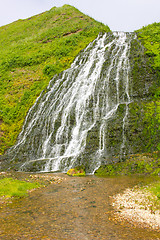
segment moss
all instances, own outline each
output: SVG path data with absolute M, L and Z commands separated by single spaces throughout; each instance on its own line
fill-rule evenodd
M 140 40 L 144 47 L 144 55 L 147 60 L 148 72 L 148 76 L 151 72 L 154 73 L 156 77 L 154 79 L 150 78 L 148 78 L 148 83 L 151 79 L 150 86 L 150 93 L 152 94 L 152 98 L 150 102 L 148 102 L 144 108 L 144 117 L 146 125 L 146 127 L 144 131 L 146 135 L 151 140 L 148 143 L 147 147 L 150 151 L 153 147 L 153 139 L 157 139 L 156 138 L 157 133 L 159 136 L 160 127 L 159 129 L 160 119 L 160 67 L 160 23 L 154 23 L 137 30 L 138 38 Z M 160 142 L 156 140 L 156 144 L 155 144 L 158 150 L 160 151 Z
M 67 172 L 67 175 L 72 176 L 85 176 L 85 170 L 84 169 L 80 167 L 77 167 L 73 169 L 69 169 Z
M 131 42 L 130 66 L 131 90 L 133 102 L 129 105 L 129 119 L 128 136 L 129 146 L 131 150 L 130 153 L 136 153 L 136 151 L 140 153 L 151 152 L 159 150 L 159 140 L 160 130 L 159 126 L 160 120 L 159 97 L 157 89 L 159 88 L 160 81 L 159 74 L 159 70 L 154 67 L 154 57 L 148 56 L 147 52 L 149 48 L 147 44 L 148 39 L 145 38 L 146 34 L 150 35 L 150 40 L 155 37 L 152 34 L 153 29 L 159 27 L 160 25 L 156 26 L 152 25 L 154 26 L 149 26 L 138 31 L 138 38 Z M 150 30 L 150 32 L 147 32 L 147 29 Z
M 157 152 L 153 154 L 138 154 L 130 155 L 127 159 L 127 160 L 123 162 L 119 162 L 107 164 L 100 167 L 95 173 L 95 175 L 100 176 L 105 176 L 124 175 L 130 175 L 134 174 L 143 175 L 159 175 L 160 171 L 160 159 L 157 155 Z

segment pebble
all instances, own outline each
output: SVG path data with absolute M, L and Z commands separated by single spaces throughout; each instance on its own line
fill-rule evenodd
M 152 195 L 148 192 L 147 191 L 143 192 L 141 190 L 135 189 L 126 189 L 124 193 L 122 194 L 118 194 L 113 197 L 112 205 L 116 210 L 116 214 L 119 218 L 126 219 L 134 223 L 136 222 L 143 226 L 144 227 L 149 227 L 153 229 L 159 229 L 160 231 L 160 210 L 156 209 L 152 209 L 153 205 L 152 200 L 154 200 Z

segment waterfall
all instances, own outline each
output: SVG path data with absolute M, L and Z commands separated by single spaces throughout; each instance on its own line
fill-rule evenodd
M 17 144 L 9 150 L 8 154 L 12 155 L 12 159 L 18 159 L 21 163 L 19 170 L 54 171 L 66 171 L 70 168 L 81 164 L 86 165 L 88 173 L 92 173 L 100 166 L 102 161 L 110 155 L 108 148 L 110 137 L 108 133 L 109 122 L 115 118 L 120 105 L 124 105 L 122 120 L 119 124 L 121 134 L 118 152 L 120 156 L 125 155 L 126 147 L 125 147 L 127 139 L 125 134 L 128 115 L 128 106 L 131 101 L 129 71 L 130 71 L 129 58 L 130 44 L 135 35 L 131 33 L 116 32 L 112 33 L 101 34 L 82 51 L 75 59 L 71 67 L 60 74 L 53 77 L 48 86 L 40 95 L 33 106 L 29 111 L 24 123 L 23 129 L 18 138 Z

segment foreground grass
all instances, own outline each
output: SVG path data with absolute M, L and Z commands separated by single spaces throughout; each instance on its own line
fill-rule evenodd
M 62 182 L 62 178 L 58 176 L 56 176 L 52 174 L 32 174 L 26 173 L 20 172 L 22 173 L 16 172 L 0 172 L 0 204 L 10 202 L 10 199 L 14 198 L 18 198 L 25 197 L 27 196 L 29 192 L 39 188 L 42 188 L 47 186 L 50 184 L 59 184 Z
M 143 205 L 148 208 L 151 212 L 152 213 L 153 213 L 154 215 L 155 211 L 159 211 L 160 214 L 160 180 L 158 180 L 158 181 L 150 183 L 150 184 L 146 186 L 141 186 L 143 187 L 139 188 L 143 193 L 146 197 L 146 202 L 144 201 Z M 149 201 L 148 205 L 147 202 L 147 201 Z
M 27 196 L 28 191 L 34 189 L 39 188 L 41 185 L 37 182 L 32 182 L 21 181 L 16 179 L 10 178 L 2 178 L 4 179 L 0 179 L 0 197 L 9 198 L 10 198 L 14 197 L 19 198 Z

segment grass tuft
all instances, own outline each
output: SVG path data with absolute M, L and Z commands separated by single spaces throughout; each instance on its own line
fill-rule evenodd
M 19 198 L 27 196 L 27 192 L 30 190 L 35 189 L 40 187 L 40 184 L 36 182 L 34 183 L 27 182 L 18 180 L 11 178 L 2 178 L 4 179 L 0 179 L 0 197 L 4 197 L 9 198 L 14 197 Z

